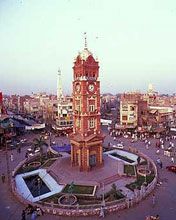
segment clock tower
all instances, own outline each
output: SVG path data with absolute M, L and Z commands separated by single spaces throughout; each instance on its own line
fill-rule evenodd
M 85 38 L 85 47 L 83 51 L 78 54 L 74 62 L 73 71 L 73 116 L 74 120 L 73 131 L 72 135 L 70 136 L 71 148 L 71 162 L 72 166 L 78 166 L 80 169 L 80 171 L 90 171 L 93 167 L 102 165 L 102 155 L 103 151 L 102 147 L 103 137 L 101 133 L 100 114 L 100 91 L 99 70 L 99 65 L 98 61 L 94 59 L 93 54 L 88 50 L 87 46 L 86 37 Z

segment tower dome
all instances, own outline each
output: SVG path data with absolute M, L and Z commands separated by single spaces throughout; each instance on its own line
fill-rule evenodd
M 87 48 L 83 48 L 85 49 L 79 53 L 79 55 L 82 61 L 83 59 L 85 62 L 90 55 L 93 56 L 93 55 Z

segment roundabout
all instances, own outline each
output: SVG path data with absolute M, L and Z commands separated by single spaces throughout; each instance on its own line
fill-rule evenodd
M 15 180 L 13 183 L 13 191 L 20 201 L 26 204 L 36 205 L 42 209 L 46 213 L 64 216 L 86 216 L 99 215 L 102 207 L 106 213 L 114 212 L 130 207 L 144 199 L 149 194 L 154 190 L 157 182 L 157 170 L 153 161 L 145 155 L 138 151 L 134 152 L 134 149 L 125 147 L 124 149 L 117 152 L 125 158 L 127 157 L 125 155 L 132 156 L 135 161 L 140 156 L 142 165 L 133 162 L 132 165 L 126 164 L 126 158 L 124 161 L 108 156 L 113 152 L 111 151 L 105 152 L 103 156 L 104 166 L 92 168 L 91 172 L 80 172 L 78 168 L 70 166 L 70 156 L 58 157 L 46 170 L 46 175 L 42 174 L 42 179 L 49 188 L 52 193 L 48 192 L 33 199 L 29 199 L 31 196 L 24 194 L 23 189 L 29 193 L 30 189 L 21 178 L 20 183 L 25 187 L 18 187 L 19 175 L 14 175 Z M 36 166 L 36 170 L 31 173 L 24 173 L 20 175 L 24 178 L 23 179 L 31 175 L 38 174 L 40 177 L 39 171 Z M 57 191 L 51 191 L 53 180 L 53 186 L 63 186 Z M 52 179 L 52 181 L 47 181 L 43 178 L 45 175 Z M 151 168 L 149 170 L 143 165 L 144 161 L 147 161 L 147 166 Z M 32 162 L 28 161 L 28 164 L 39 165 L 34 161 Z M 14 173 L 18 173 L 19 165 Z M 71 192 L 69 189 L 71 184 L 72 186 Z M 54 203 L 54 210 L 52 207 Z M 24 164 L 20 165 L 24 167 Z

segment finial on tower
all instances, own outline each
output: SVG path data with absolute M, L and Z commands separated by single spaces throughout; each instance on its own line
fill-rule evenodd
M 58 75 L 61 76 L 61 71 L 59 67 L 58 70 Z
M 88 33 L 84 32 L 84 36 L 85 44 L 85 49 L 87 49 L 87 34 Z

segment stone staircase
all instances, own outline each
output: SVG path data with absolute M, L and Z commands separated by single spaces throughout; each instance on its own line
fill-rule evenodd
M 101 186 L 102 188 L 104 183 L 104 186 L 112 183 L 118 180 L 119 178 L 120 180 L 120 176 L 117 174 L 114 175 L 109 177 L 108 177 L 99 181 L 98 182 L 98 183 L 101 189 Z

